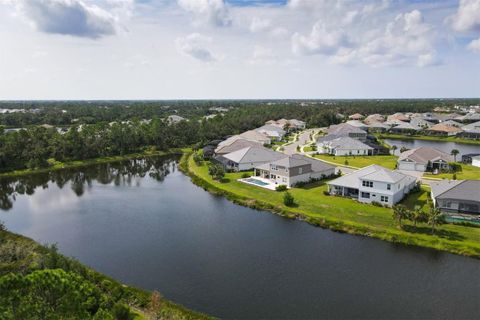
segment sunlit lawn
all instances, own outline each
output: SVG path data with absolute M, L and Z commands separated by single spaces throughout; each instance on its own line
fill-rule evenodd
M 395 169 L 397 161 L 397 157 L 392 155 L 384 155 L 362 156 L 336 156 L 320 154 L 314 156 L 319 159 L 324 160 L 342 165 L 345 165 L 345 160 L 348 160 L 348 165 L 353 167 L 362 168 L 374 164 L 380 165 L 387 168 L 391 169 Z
M 469 179 L 480 180 L 480 168 L 471 165 L 461 164 L 462 168 L 462 172 L 457 172 L 456 175 L 457 179 L 460 180 Z M 427 177 L 437 178 L 444 179 L 452 179 L 454 174 L 450 173 L 438 174 L 437 175 L 429 174 L 425 173 L 424 176 Z

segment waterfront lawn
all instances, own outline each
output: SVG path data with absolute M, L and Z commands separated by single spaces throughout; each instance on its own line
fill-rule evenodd
M 207 163 L 197 167 L 191 156 L 187 161 L 188 169 L 193 176 L 202 180 L 197 183 L 214 192 L 220 191 L 232 200 L 242 204 L 263 209 L 268 209 L 290 217 L 299 216 L 313 224 L 355 234 L 361 234 L 395 242 L 424 246 L 457 253 L 480 257 L 480 228 L 451 225 L 440 226 L 436 234 L 432 236 L 427 225 L 420 225 L 416 228 L 409 226 L 409 232 L 399 229 L 392 220 L 392 209 L 360 203 L 351 199 L 333 196 L 328 196 L 323 193 L 327 190 L 326 182 L 319 182 L 314 185 L 301 188 L 292 188 L 289 192 L 293 195 L 298 206 L 292 208 L 286 207 L 283 203 L 283 192 L 277 192 L 239 182 L 242 173 L 227 173 L 221 182 L 215 181 L 209 176 Z M 421 205 L 422 199 L 426 199 L 426 192 L 418 194 L 413 194 L 405 200 L 411 208 L 418 200 Z
M 419 207 L 424 211 L 430 210 L 429 209 L 429 205 L 430 199 L 428 195 L 430 191 L 430 188 L 426 186 L 422 185 L 420 191 L 410 193 L 409 196 L 404 199 L 403 199 L 401 203 L 407 207 L 408 209 L 413 210 L 417 207 Z
M 379 133 L 374 135 L 379 139 L 385 139 L 408 140 L 422 140 L 433 141 L 454 142 L 468 144 L 480 144 L 480 140 L 469 139 L 459 138 L 454 136 L 444 137 L 440 136 L 418 135 L 405 135 L 385 133 Z
M 471 166 L 473 165 L 460 164 L 462 168 L 462 170 L 458 172 L 456 172 L 456 178 L 459 180 L 471 179 L 474 180 L 480 180 L 480 169 L 479 167 Z M 443 179 L 452 179 L 453 177 L 453 173 L 448 173 L 436 174 L 436 175 L 429 173 L 425 173 L 424 176 L 425 177 Z
M 336 156 L 321 154 L 319 155 L 315 155 L 316 158 L 330 162 L 336 163 L 340 165 L 345 165 L 345 160 L 349 161 L 348 162 L 348 166 L 356 167 L 357 168 L 362 168 L 374 164 L 380 165 L 389 169 L 395 169 L 397 162 L 397 157 L 392 155 L 383 155 L 361 156 Z

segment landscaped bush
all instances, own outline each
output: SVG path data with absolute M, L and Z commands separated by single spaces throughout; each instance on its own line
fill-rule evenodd
M 283 202 L 285 203 L 283 204 L 290 207 L 295 205 L 295 201 L 293 195 L 291 195 L 288 191 L 284 193 Z
M 330 194 L 328 190 L 324 190 L 323 193 L 325 196 L 330 196 Z
M 275 190 L 281 192 L 281 191 L 285 191 L 287 190 L 287 186 L 282 184 L 283 185 L 280 185 L 276 186 Z
M 373 206 L 382 207 L 384 206 L 379 202 L 377 201 L 372 201 L 371 203 Z
M 246 173 L 242 173 L 241 178 L 249 178 L 250 176 L 250 174 Z

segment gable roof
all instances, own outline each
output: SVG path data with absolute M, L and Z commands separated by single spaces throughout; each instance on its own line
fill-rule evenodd
M 288 156 L 287 155 L 262 147 L 248 147 L 223 155 L 223 157 L 233 162 L 238 163 L 247 163 L 264 162 L 268 162 L 278 160 Z
M 374 164 L 340 177 L 329 182 L 326 184 L 338 185 L 346 187 L 359 189 L 362 179 L 366 179 L 381 182 L 391 183 L 395 183 L 403 179 L 408 179 L 413 181 L 417 178 L 404 174 L 398 171 L 393 171 L 378 165 Z
M 441 180 L 443 181 L 432 183 L 431 188 L 432 196 L 437 199 L 451 199 L 460 200 L 480 202 L 479 201 L 480 180 Z
M 331 125 L 326 131 L 330 134 L 334 134 L 339 136 L 343 136 L 348 135 L 351 133 L 362 134 L 367 134 L 367 132 L 361 129 L 346 123 L 342 123 L 342 124 L 335 125 Z
M 411 161 L 422 164 L 426 164 L 430 161 L 435 161 L 442 160 L 446 162 L 451 162 L 454 160 L 452 156 L 444 152 L 434 148 L 428 147 L 421 147 L 408 150 L 400 154 L 398 161 Z

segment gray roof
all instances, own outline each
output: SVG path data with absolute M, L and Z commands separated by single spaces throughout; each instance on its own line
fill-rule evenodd
M 411 118 L 410 124 L 414 125 L 418 127 L 430 127 L 434 125 L 435 124 L 419 117 L 417 117 L 412 119 Z
M 467 125 L 465 125 L 461 128 L 465 131 L 469 131 L 480 130 L 480 121 L 476 121 L 478 122 L 471 123 Z
M 413 181 L 417 178 L 402 173 L 398 171 L 393 171 L 378 165 L 371 165 L 346 175 L 340 177 L 329 182 L 326 184 L 337 185 L 352 188 L 358 189 L 360 187 L 362 179 L 366 179 L 375 181 L 391 183 L 395 183 L 403 179 L 408 179 Z
M 455 159 L 450 155 L 437 149 L 429 147 L 421 147 L 408 150 L 400 154 L 398 161 L 406 161 L 404 160 L 415 162 L 415 163 L 426 164 L 430 161 L 435 161 L 442 160 L 446 162 L 451 162 Z
M 223 157 L 233 162 L 238 163 L 248 163 L 269 162 L 281 159 L 287 157 L 287 155 L 262 147 L 249 147 L 242 149 L 223 155 Z
M 320 172 L 335 169 L 335 166 L 329 164 L 322 161 L 318 160 L 299 154 L 294 154 L 290 156 L 276 161 L 275 161 L 257 166 L 258 169 L 270 170 L 270 165 L 273 164 L 279 166 L 285 167 L 290 169 L 295 167 L 307 165 L 311 165 L 311 172 Z
M 337 149 L 344 150 L 348 150 L 363 149 L 372 150 L 373 148 L 359 140 L 348 137 L 340 137 L 325 143 L 332 148 Z
M 480 180 L 441 180 L 443 181 L 432 183 L 431 188 L 432 196 L 436 199 L 450 199 L 470 201 L 474 201 L 479 202 L 480 200 L 479 196 L 480 192 Z
M 393 129 L 409 130 L 413 130 L 418 131 L 422 130 L 422 128 L 414 124 L 409 123 L 405 122 L 394 127 Z
M 286 131 L 281 128 L 281 127 L 273 125 L 267 124 L 255 129 L 255 131 L 275 131 L 283 135 L 286 134 Z
M 218 147 L 215 151 L 218 154 L 227 154 L 248 147 L 262 147 L 261 143 L 244 139 L 237 139 L 230 144 Z
M 328 128 L 327 132 L 330 134 L 334 134 L 340 136 L 345 136 L 351 133 L 363 134 L 367 134 L 367 132 L 363 130 L 351 125 L 346 123 L 336 125 L 332 125 Z

